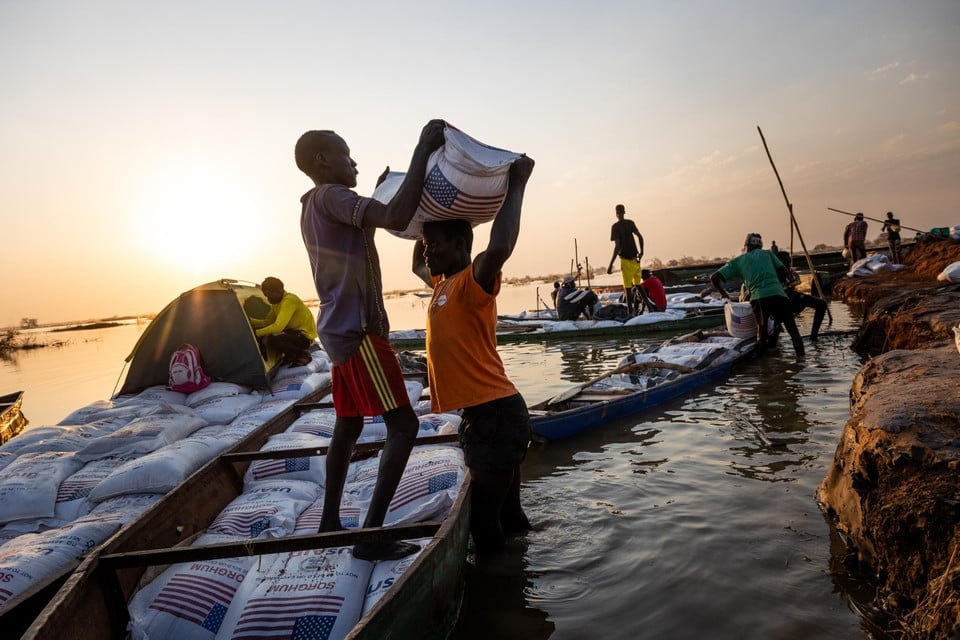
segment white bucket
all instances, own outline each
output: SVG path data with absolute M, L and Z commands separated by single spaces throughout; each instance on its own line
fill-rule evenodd
M 738 338 L 750 338 L 756 336 L 756 322 L 750 303 L 731 302 L 725 305 L 725 320 L 728 333 L 732 336 Z

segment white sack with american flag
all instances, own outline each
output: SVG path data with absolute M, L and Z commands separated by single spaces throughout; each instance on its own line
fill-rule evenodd
M 419 556 L 430 541 L 430 537 L 407 541 L 420 547 L 419 551 L 398 560 L 390 560 L 380 561 L 375 564 L 368 584 L 362 614 L 366 615 L 400 578 Z
M 328 438 L 332 438 L 336 418 L 335 411 L 331 408 L 323 408 L 305 412 L 290 425 L 285 432 L 290 433 L 301 433 Z
M 227 610 L 245 576 L 257 559 L 251 556 L 239 558 L 217 559 L 183 563 L 172 566 L 134 595 L 129 604 L 130 618 L 129 629 L 132 640 L 171 638 L 179 640 L 213 640 L 223 621 Z M 227 536 L 221 542 L 231 541 Z
M 245 491 L 226 506 L 207 529 L 207 533 L 213 533 L 238 536 L 249 538 L 276 538 L 291 535 L 300 513 L 314 502 L 320 494 L 321 490 L 319 486 L 311 482 L 294 480 L 274 480 L 255 483 L 245 487 Z
M 749 338 L 756 335 L 756 322 L 750 303 L 746 302 L 741 303 L 737 302 L 730 302 L 725 305 L 725 319 L 728 332 L 731 336 L 738 338 Z
M 357 529 L 361 527 L 360 514 L 366 511 L 368 502 L 360 500 L 356 497 L 345 492 L 340 503 L 340 523 L 346 529 Z M 319 496 L 315 502 L 301 513 L 297 520 L 293 535 L 301 535 L 316 534 L 319 530 L 323 509 L 324 496 Z
M 269 393 L 265 397 L 273 398 L 300 399 L 331 383 L 331 372 L 315 372 L 287 375 L 281 371 L 271 385 Z M 279 375 L 285 376 L 280 379 Z
M 366 589 L 373 567 L 373 562 L 355 559 L 349 547 L 344 547 L 279 554 L 276 560 L 264 571 L 250 571 L 238 590 L 217 635 L 217 639 L 252 640 L 306 638 L 328 640 L 343 638 L 350 632 L 360 618 Z
M 110 457 L 90 462 L 62 482 L 58 490 L 55 512 L 55 518 L 69 522 L 86 515 L 97 506 L 96 502 L 88 498 L 91 491 L 118 468 L 137 458 L 140 454 L 133 454 L 129 456 Z
M 384 525 L 390 526 L 419 522 L 431 519 L 441 520 L 447 516 L 464 479 L 466 470 L 462 450 L 457 446 L 416 447 L 409 457 L 407 465 L 387 512 Z
M 424 221 L 466 219 L 474 226 L 493 220 L 501 207 L 507 191 L 509 166 L 519 158 L 520 154 L 484 144 L 447 123 L 444 132 L 445 144 L 433 153 L 427 162 L 425 183 L 418 208 L 407 228 L 402 231 L 390 230 L 394 235 L 409 239 L 419 239 Z M 406 174 L 390 173 L 374 192 L 372 198 L 387 204 L 398 190 Z
M 309 481 L 321 486 L 325 485 L 325 473 L 326 455 L 253 460 L 244 475 L 244 484 L 267 480 L 288 479 Z M 267 442 L 261 447 L 260 451 L 267 452 L 306 448 L 321 448 L 329 445 L 330 438 L 303 433 L 284 432 L 270 436 Z

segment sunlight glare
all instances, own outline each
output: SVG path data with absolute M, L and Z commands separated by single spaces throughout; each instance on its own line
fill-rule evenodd
M 256 211 L 251 194 L 246 192 L 242 181 L 228 180 L 227 175 L 216 172 L 211 163 L 181 164 L 151 170 L 148 183 L 138 190 L 135 199 L 137 205 L 133 213 L 133 234 L 146 253 L 155 256 L 164 268 L 175 270 L 195 278 L 213 278 L 229 276 L 239 262 L 251 255 L 251 248 L 256 246 Z

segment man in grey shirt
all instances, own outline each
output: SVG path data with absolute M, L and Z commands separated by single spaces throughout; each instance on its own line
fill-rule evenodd
M 389 326 L 382 299 L 382 278 L 374 238 L 376 228 L 403 230 L 415 214 L 421 196 L 428 158 L 444 141 L 442 120 L 432 120 L 423 128 L 403 184 L 388 205 L 355 193 L 357 170 L 346 142 L 332 131 L 307 131 L 297 142 L 295 150 L 296 164 L 316 185 L 302 197 L 301 230 L 319 298 L 318 336 L 334 365 L 332 372 L 334 406 L 337 416 L 326 462 L 326 485 L 320 532 L 342 530 L 339 508 L 352 452 L 362 430 L 364 416 L 382 415 L 388 431 L 376 482 L 363 527 L 381 527 L 418 433 L 419 422 L 411 406 L 398 360 L 388 341 Z M 402 542 L 355 544 L 353 556 L 369 560 L 396 559 L 417 551 L 418 547 Z

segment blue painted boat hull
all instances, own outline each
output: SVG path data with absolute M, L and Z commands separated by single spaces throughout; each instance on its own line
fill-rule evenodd
M 728 376 L 735 364 L 752 354 L 753 346 L 752 341 L 741 348 L 735 358 L 714 363 L 700 370 L 684 374 L 678 378 L 653 387 L 622 395 L 618 397 L 586 402 L 582 400 L 578 405 L 565 408 L 565 402 L 554 408 L 548 406 L 548 401 L 530 407 L 532 430 L 536 437 L 546 440 L 558 440 L 576 435 L 582 432 L 600 427 L 610 422 L 660 405 L 665 402 L 688 394 L 705 385 Z

